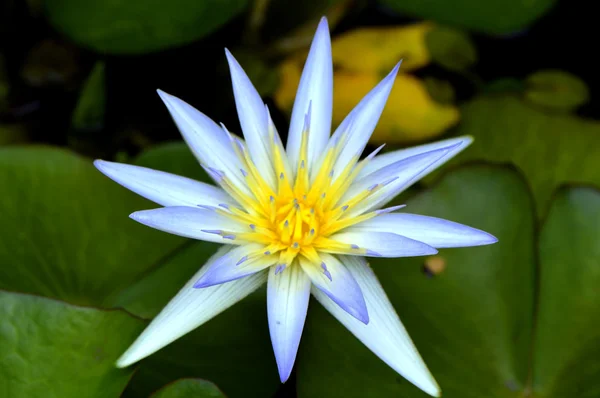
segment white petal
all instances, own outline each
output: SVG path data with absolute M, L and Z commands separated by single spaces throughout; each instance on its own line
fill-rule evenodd
M 190 105 L 178 98 L 158 89 L 158 93 L 168 109 L 186 142 L 194 154 L 203 165 L 222 171 L 244 192 L 250 194 L 242 178 L 240 171 L 242 165 L 234 150 L 231 142 L 224 130 L 205 115 Z
M 437 384 L 424 363 L 375 275 L 363 258 L 345 256 L 340 258 L 359 284 L 365 298 L 371 321 L 366 325 L 358 321 L 339 308 L 330 298 L 317 289 L 312 289 L 313 294 L 322 305 L 335 317 L 357 338 L 383 361 L 409 381 L 430 395 L 438 397 L 441 392 Z
M 353 157 L 358 156 L 362 153 L 377 124 L 385 106 L 387 99 L 392 88 L 400 65 L 400 62 L 379 84 L 368 93 L 342 122 L 332 137 L 331 142 L 332 144 L 340 140 L 345 143 L 339 155 L 334 167 L 334 178 L 337 178 L 347 164 L 351 161 Z
M 257 244 L 246 244 L 236 247 L 227 253 L 207 266 L 206 272 L 197 281 L 194 285 L 195 288 L 204 288 L 224 283 L 250 275 L 263 270 L 276 262 L 279 256 L 274 255 L 266 255 L 262 254 L 258 257 L 254 258 L 249 258 L 250 255 L 260 251 L 263 245 Z
M 230 70 L 237 112 L 248 150 L 253 161 L 267 183 L 274 187 L 275 178 L 271 161 L 271 143 L 269 135 L 269 127 L 267 115 L 264 103 L 248 77 L 240 65 L 230 52 L 225 50 Z
M 413 214 L 399 213 L 392 214 L 383 214 L 371 219 L 353 226 L 352 230 L 359 231 L 367 234 L 384 232 L 398 234 L 427 244 L 433 247 L 438 248 L 464 247 L 486 245 L 497 242 L 496 238 L 488 233 L 465 225 L 437 218 Z
M 438 149 L 448 147 L 453 147 L 444 157 L 440 158 L 428 171 L 428 173 L 436 169 L 452 158 L 466 148 L 472 143 L 473 138 L 469 136 L 460 136 L 462 137 L 453 138 L 413 147 L 398 150 L 382 154 L 376 157 L 366 164 L 364 168 L 359 173 L 357 177 L 359 179 L 372 173 L 382 168 L 391 164 L 410 157 L 416 155 Z M 454 148 L 455 144 L 461 144 Z
M 308 139 L 308 164 L 310 170 L 326 146 L 330 134 L 332 114 L 333 82 L 333 75 L 330 37 L 326 18 L 322 18 L 315 34 L 301 77 L 292 112 L 287 144 L 287 151 L 292 169 L 297 167 L 305 119 L 310 107 L 310 127 Z
M 313 264 L 302 258 L 300 260 L 300 265 L 310 278 L 313 284 L 321 291 L 338 305 L 342 309 L 353 317 L 365 324 L 369 322 L 369 316 L 362 293 L 357 282 L 340 261 L 334 256 L 324 253 L 319 253 L 323 261 L 323 264 Z
M 117 367 L 124 367 L 136 362 L 148 356 L 201 325 L 242 299 L 260 287 L 266 280 L 266 273 L 258 273 L 239 280 L 203 289 L 194 289 L 193 285 L 203 273 L 208 265 L 217 258 L 221 257 L 228 249 L 221 249 L 208 262 L 178 293 L 157 316 L 122 356 L 117 361 Z
M 251 231 L 250 227 L 236 222 L 225 216 L 211 210 L 189 207 L 175 206 L 156 209 L 139 211 L 133 213 L 129 216 L 136 221 L 153 228 L 173 234 L 189 238 L 220 243 L 229 243 L 233 244 L 237 243 L 235 239 L 235 233 L 247 232 Z M 224 234 L 218 234 L 222 230 Z
M 432 166 L 460 144 L 453 144 L 455 145 L 440 148 L 412 156 L 398 161 L 388 165 L 354 182 L 340 201 L 342 204 L 350 200 L 356 195 L 365 191 L 373 189 L 377 185 L 384 186 L 354 207 L 348 210 L 348 216 L 355 216 L 370 210 L 376 209 L 381 207 L 426 174 Z
M 164 206 L 195 206 L 199 205 L 214 206 L 221 204 L 233 205 L 235 203 L 225 191 L 212 185 L 176 175 L 139 166 L 97 160 L 93 163 L 101 172 L 118 183 L 136 193 L 154 202 Z
M 276 267 L 270 267 L 267 289 L 267 305 L 270 333 L 281 381 L 286 382 L 293 368 L 307 313 L 310 294 L 310 279 L 297 263 L 276 274 Z
M 381 257 L 405 257 L 435 254 L 438 253 L 436 249 L 422 242 L 392 233 L 387 232 L 365 231 L 352 228 L 347 228 L 342 232 L 331 236 L 330 239 L 350 245 L 356 245 L 358 248 L 367 250 L 366 256 Z

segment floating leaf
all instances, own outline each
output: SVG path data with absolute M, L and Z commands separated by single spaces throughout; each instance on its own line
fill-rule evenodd
M 490 0 L 484 3 L 474 0 L 457 0 L 453 1 L 441 0 L 431 0 L 427 1 L 417 0 L 382 0 L 383 3 L 388 5 L 399 12 L 421 18 L 433 20 L 438 22 L 492 34 L 509 34 L 526 27 L 540 17 L 554 5 L 557 0 L 532 0 L 525 2 L 518 0 Z
M 132 374 L 134 369 L 118 369 L 113 365 L 130 340 L 143 329 L 144 322 L 121 311 L 109 311 L 80 307 L 40 297 L 0 291 L 0 318 L 2 322 L 0 329 L 0 388 L 4 397 L 32 397 L 65 398 L 69 397 L 104 398 L 119 397 Z M 16 264 L 21 268 L 27 264 Z
M 141 274 L 157 264 L 186 240 L 139 225 L 127 217 L 133 211 L 157 206 L 128 191 L 104 176 L 92 166 L 90 161 L 63 150 L 46 147 L 0 147 L 0 181 L 2 225 L 0 250 L 0 288 L 42 295 L 78 304 L 103 305 L 110 295 L 115 293 L 137 280 Z
M 600 301 L 600 205 L 600 193 L 596 189 L 579 187 L 563 189 L 558 193 L 551 205 L 548 217 L 542 229 L 540 237 L 540 280 L 538 320 L 536 326 L 533 378 L 533 391 L 536 396 L 552 398 L 574 397 L 583 398 L 592 398 L 600 396 L 600 381 L 597 376 L 600 365 Z
M 571 111 L 584 104 L 589 101 L 589 90 L 585 82 L 576 76 L 564 71 L 556 70 L 543 70 L 530 75 L 526 80 L 525 98 L 532 103 L 553 110 L 558 110 Z
M 159 0 L 116 0 L 108 2 L 103 0 L 91 0 L 83 2 L 78 0 L 46 0 L 46 16 L 54 27 L 80 45 L 102 53 L 119 54 L 141 54 L 183 45 L 199 39 L 212 32 L 244 10 L 248 4 L 248 0 L 173 0 L 166 2 Z
M 158 391 L 151 395 L 151 398 L 226 398 L 218 388 L 214 384 L 204 380 L 198 379 L 180 379 L 162 388 Z
M 475 139 L 471 147 L 461 155 L 457 161 L 480 159 L 496 162 L 511 162 L 522 170 L 530 185 L 539 208 L 538 215 L 544 216 L 552 192 L 560 185 L 566 182 L 600 184 L 600 169 L 597 162 L 600 157 L 600 123 L 568 115 L 545 112 L 531 106 L 516 97 L 507 95 L 497 95 L 479 97 L 464 106 L 461 112 L 463 119 L 457 131 L 458 135 L 472 135 Z
M 534 301 L 534 219 L 532 203 L 526 184 L 516 172 L 502 167 L 474 166 L 457 170 L 445 176 L 438 184 L 408 200 L 407 211 L 449 219 L 491 232 L 500 240 L 492 246 L 442 250 L 437 257 L 444 262 L 444 271 L 431 274 L 423 272 L 423 265 L 432 260 L 424 257 L 400 259 L 373 259 L 371 264 L 390 300 L 447 398 L 521 397 L 527 381 L 529 356 L 531 349 L 532 318 Z M 396 373 L 366 348 L 315 302 L 311 302 L 308 319 L 301 344 L 297 373 L 298 397 L 320 397 L 429 397 Z

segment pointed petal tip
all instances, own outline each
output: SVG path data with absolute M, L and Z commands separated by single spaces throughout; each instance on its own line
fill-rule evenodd
M 102 171 L 106 168 L 106 166 L 110 164 L 111 163 L 100 159 L 97 159 L 93 161 L 93 165 L 99 170 Z
M 291 367 L 287 366 L 283 364 L 280 365 L 279 362 L 277 363 L 280 380 L 282 384 L 287 382 L 291 374 L 293 367 L 293 362 Z
M 319 22 L 318 29 L 318 31 L 323 29 L 327 29 L 327 31 L 329 31 L 328 22 L 328 20 L 326 16 L 322 16 Z

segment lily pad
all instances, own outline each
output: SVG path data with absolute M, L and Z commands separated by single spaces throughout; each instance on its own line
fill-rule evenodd
M 450 219 L 487 231 L 498 237 L 499 242 L 490 246 L 443 250 L 434 258 L 376 259 L 371 264 L 409 333 L 447 398 L 520 397 L 527 383 L 534 299 L 534 219 L 532 202 L 526 184 L 518 173 L 508 168 L 481 165 L 462 168 L 448 174 L 431 188 L 411 198 L 405 211 Z M 301 345 L 297 373 L 298 394 L 300 398 L 318 396 L 335 397 L 428 397 L 396 373 L 366 348 L 314 301 L 311 306 Z M 433 273 L 424 267 L 437 263 Z
M 556 0 L 532 0 L 525 2 L 518 0 L 490 0 L 483 3 L 476 0 L 457 0 L 453 1 L 439 0 L 424 1 L 420 0 L 382 0 L 383 3 L 400 12 L 421 18 L 491 34 L 509 34 L 524 28 L 543 15 L 553 6 Z
M 62 302 L 24 294 L 0 292 L 0 353 L 0 395 L 7 397 L 32 397 L 65 398 L 73 397 L 102 398 L 119 397 L 132 374 L 134 369 L 116 369 L 114 363 L 130 339 L 142 330 L 144 322 L 122 311 L 110 311 L 73 306 Z
M 198 379 L 180 379 L 162 388 L 158 391 L 151 395 L 151 398 L 226 398 L 218 388 L 214 384 L 204 380 Z
M 47 0 L 45 6 L 47 18 L 55 28 L 80 45 L 102 53 L 117 54 L 139 54 L 157 51 L 190 43 L 212 32 L 244 10 L 248 4 L 248 0 L 174 0 L 166 2 L 159 0 L 92 0 L 83 2 L 78 0 Z
M 77 304 L 103 306 L 109 296 L 132 284 L 141 274 L 159 263 L 186 240 L 141 226 L 127 217 L 133 211 L 156 206 L 121 187 L 104 176 L 93 167 L 90 161 L 63 150 L 47 147 L 0 147 L 0 181 L 2 225 L 0 250 L 0 288 L 10 290 L 37 294 Z
M 538 216 L 545 215 L 551 195 L 557 187 L 565 183 L 579 183 L 600 185 L 600 168 L 597 163 L 600 156 L 600 123 L 565 114 L 544 111 L 529 105 L 515 96 L 507 95 L 491 95 L 477 98 L 462 108 L 462 121 L 456 133 L 460 135 L 473 135 L 474 141 L 470 148 L 458 158 L 457 162 L 476 159 L 497 162 L 510 162 L 517 166 L 524 174 L 530 186 L 539 209 Z
M 600 208 L 600 192 L 594 188 L 576 187 L 561 190 L 552 203 L 549 214 L 540 234 L 540 277 L 539 306 L 535 340 L 533 379 L 533 391 L 536 396 L 557 398 L 568 397 L 591 398 L 600 396 L 600 381 L 597 376 L 600 369 L 600 306 Z
M 525 98 L 532 103 L 546 108 L 550 110 L 558 110 L 571 111 L 584 104 L 589 101 L 589 90 L 585 82 L 578 77 L 567 72 L 559 70 L 542 70 L 528 76 L 525 82 L 526 85 Z

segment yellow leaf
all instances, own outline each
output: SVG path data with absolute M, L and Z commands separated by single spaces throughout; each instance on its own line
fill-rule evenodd
M 401 71 L 409 71 L 420 68 L 428 64 L 431 60 L 430 54 L 426 44 L 426 34 L 432 30 L 434 25 L 430 23 L 419 23 L 407 26 L 383 28 L 365 28 L 353 30 L 336 37 L 332 43 L 332 50 L 333 62 L 335 66 L 348 71 L 378 73 L 388 73 L 401 58 L 403 61 Z
M 441 134 L 448 128 L 459 121 L 459 111 L 455 106 L 436 103 L 430 96 L 422 81 L 412 76 L 399 73 L 378 124 L 370 140 L 373 143 L 405 143 L 425 140 Z M 381 76 L 372 74 L 356 74 L 339 71 L 334 75 L 334 92 L 333 125 L 337 126 L 359 101 L 365 95 L 379 82 Z

